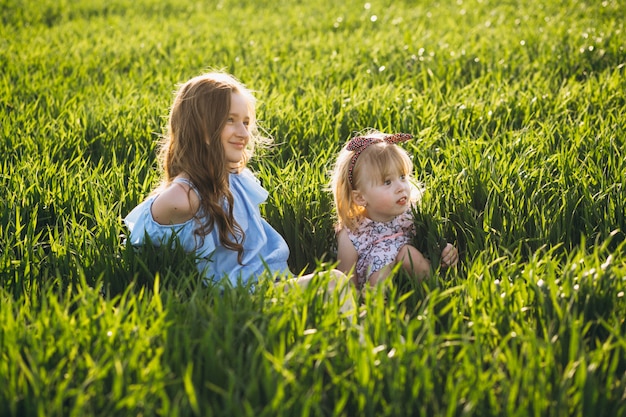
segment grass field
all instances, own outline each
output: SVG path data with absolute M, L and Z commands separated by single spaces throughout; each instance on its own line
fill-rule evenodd
M 0 415 L 97 416 L 626 416 L 626 160 L 624 155 L 626 130 L 626 6 L 621 0 L 527 2 L 476 0 L 336 2 L 330 1 L 26 0 L 0 0 Z M 250 165 L 271 195 L 261 211 L 291 247 L 290 267 L 295 272 L 327 271 L 334 263 L 332 206 L 327 174 L 337 150 L 354 132 L 367 128 L 415 134 L 417 140 L 406 145 L 426 192 L 416 217 L 421 239 L 416 242 L 428 254 L 438 236 L 444 236 L 461 250 L 462 262 L 457 271 L 437 272 L 420 286 L 398 273 L 386 293 L 368 294 L 361 302 L 357 327 L 338 312 L 338 301 L 324 303 L 316 288 L 286 294 L 263 281 L 255 287 L 203 287 L 187 259 L 180 252 L 137 255 L 123 245 L 123 218 L 159 181 L 154 153 L 176 85 L 208 69 L 225 69 L 255 91 L 259 101 L 259 120 L 277 145 L 260 151 Z

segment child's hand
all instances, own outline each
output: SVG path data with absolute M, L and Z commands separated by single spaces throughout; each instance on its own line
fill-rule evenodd
M 446 268 L 456 266 L 458 262 L 458 251 L 451 243 L 447 243 L 442 252 L 441 257 L 441 265 Z

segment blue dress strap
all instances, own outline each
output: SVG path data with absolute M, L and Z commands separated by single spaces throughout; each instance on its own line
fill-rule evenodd
M 185 184 L 189 186 L 196 194 L 199 198 L 201 197 L 199 192 L 193 183 L 188 179 L 187 178 L 177 177 L 172 182 L 174 183 Z

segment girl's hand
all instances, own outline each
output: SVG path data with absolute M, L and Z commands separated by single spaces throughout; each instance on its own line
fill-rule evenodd
M 458 251 L 451 243 L 447 243 L 442 252 L 441 257 L 441 265 L 446 268 L 456 266 L 458 262 Z

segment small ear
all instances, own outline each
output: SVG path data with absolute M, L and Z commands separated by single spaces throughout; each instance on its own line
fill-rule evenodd
M 367 203 L 361 192 L 357 190 L 353 190 L 352 192 L 352 196 L 353 200 L 357 205 L 365 207 L 367 204 Z

